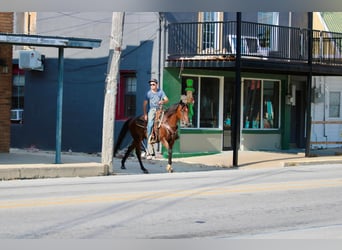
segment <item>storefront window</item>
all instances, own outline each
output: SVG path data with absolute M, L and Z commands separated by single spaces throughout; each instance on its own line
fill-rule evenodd
M 200 113 L 200 127 L 207 128 L 218 128 L 219 108 L 219 78 L 201 78 L 200 93 L 200 103 L 199 107 Z
M 220 79 L 212 77 L 199 77 L 183 76 L 182 81 L 182 94 L 189 96 L 191 93 L 192 102 L 192 106 L 190 110 L 190 116 L 189 116 L 192 127 L 197 128 L 219 128 L 219 119 L 220 89 Z
M 243 129 L 272 129 L 279 128 L 279 103 L 280 81 L 264 80 L 245 79 L 243 82 L 243 89 L 244 87 L 243 96 Z

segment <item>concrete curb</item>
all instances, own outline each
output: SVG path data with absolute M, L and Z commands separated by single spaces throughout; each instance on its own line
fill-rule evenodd
M 0 169 L 0 180 L 28 179 L 48 178 L 67 177 L 80 177 L 103 176 L 109 174 L 108 167 L 98 163 L 77 163 L 73 164 L 63 164 L 59 165 L 53 164 L 27 164 L 11 166 L 12 165 L 2 166 Z
M 330 159 L 328 160 L 318 160 L 296 161 L 292 161 L 284 162 L 284 167 L 293 167 L 298 166 L 313 165 L 317 165 L 334 164 L 342 164 L 342 159 Z

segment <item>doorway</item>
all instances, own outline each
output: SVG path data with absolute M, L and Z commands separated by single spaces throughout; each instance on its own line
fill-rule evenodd
M 300 83 L 302 84 L 296 84 L 295 101 L 296 99 L 295 105 L 291 106 L 291 120 L 290 124 L 291 128 L 290 137 L 290 147 L 293 148 L 305 148 L 305 127 L 306 99 L 306 95 L 304 90 L 306 84 L 304 83 Z

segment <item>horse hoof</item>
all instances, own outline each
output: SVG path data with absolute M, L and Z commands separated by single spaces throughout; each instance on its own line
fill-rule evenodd
M 126 169 L 126 167 L 125 166 L 121 166 L 121 169 Z
M 148 174 L 150 172 L 146 169 L 144 169 L 143 172 L 144 174 Z
M 171 165 L 169 163 L 166 168 L 168 173 L 173 173 L 173 169 Z

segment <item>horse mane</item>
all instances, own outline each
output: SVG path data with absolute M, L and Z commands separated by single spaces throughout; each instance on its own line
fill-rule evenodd
M 169 117 L 176 112 L 178 107 L 179 103 L 177 103 L 172 105 L 167 109 L 166 110 L 164 114 L 166 117 L 167 118 Z

